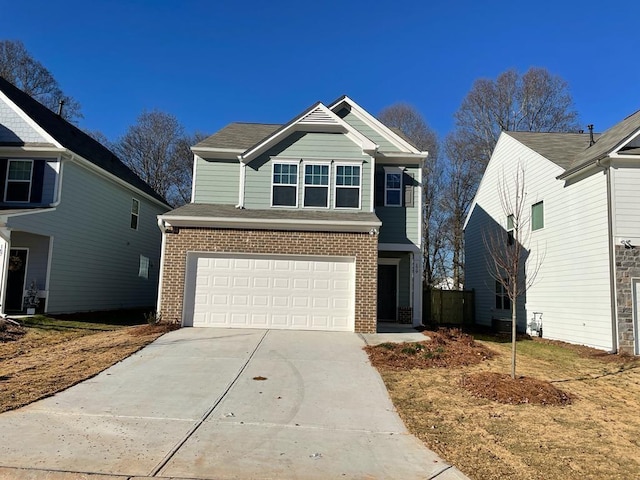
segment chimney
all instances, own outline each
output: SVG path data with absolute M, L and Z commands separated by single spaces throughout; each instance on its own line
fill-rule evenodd
M 589 146 L 591 146 L 595 143 L 593 129 L 594 129 L 594 125 L 592 124 L 590 124 L 586 126 L 589 130 L 590 134 L 590 142 Z
M 62 116 L 63 107 L 65 102 L 65 101 L 61 99 L 59 102 L 58 113 L 57 111 L 58 116 Z

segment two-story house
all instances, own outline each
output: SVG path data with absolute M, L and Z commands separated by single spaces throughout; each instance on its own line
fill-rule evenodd
M 476 291 L 476 321 L 489 326 L 493 318 L 510 317 L 510 304 L 503 289 L 490 275 L 487 263 L 490 256 L 483 238 L 484 232 L 500 229 L 506 239 L 514 226 L 500 200 L 499 190 L 514 192 L 514 173 L 521 168 L 524 174 L 528 242 L 525 246 L 529 262 L 523 272 L 523 281 L 536 274 L 534 283 L 519 300 L 517 315 L 520 329 L 552 339 L 581 344 L 605 350 L 640 354 L 640 167 L 640 112 L 636 112 L 600 135 L 585 133 L 502 132 L 483 177 L 465 224 L 465 287 Z
M 422 271 L 421 226 L 421 166 L 428 153 L 419 151 L 398 133 L 389 129 L 346 96 L 330 104 L 317 103 L 284 125 L 232 123 L 193 147 L 194 165 L 192 203 L 160 216 L 163 239 L 163 256 L 158 307 L 163 319 L 193 326 L 298 329 L 376 332 L 377 320 L 421 323 Z
M 95 140 L 0 77 L 0 310 L 2 314 L 24 312 L 26 294 L 33 288 L 39 303 L 38 311 L 53 313 L 117 309 L 155 305 L 159 272 L 161 240 L 157 227 L 157 216 L 169 209 L 167 203 L 107 149 Z

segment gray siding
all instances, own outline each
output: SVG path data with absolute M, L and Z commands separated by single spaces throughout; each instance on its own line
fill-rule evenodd
M 240 166 L 238 160 L 208 160 L 195 156 L 196 168 L 195 189 L 195 195 L 193 201 L 197 203 L 205 203 L 226 204 L 237 205 L 239 197 L 239 182 Z
M 36 282 L 38 290 L 44 290 L 46 283 L 46 277 L 49 248 L 49 237 L 29 234 L 22 232 L 12 232 L 11 239 L 11 248 L 29 248 L 27 263 L 27 268 L 25 276 L 26 285 L 28 289 L 32 281 Z
M 329 190 L 331 209 L 333 206 L 333 188 L 335 181 L 335 163 L 344 160 L 363 161 L 361 175 L 361 210 L 369 210 L 371 196 L 370 167 L 371 169 L 370 157 L 362 154 L 362 149 L 343 134 L 319 133 L 303 133 L 299 132 L 291 135 L 282 142 L 248 164 L 246 168 L 245 191 L 245 208 L 271 208 L 271 186 L 272 164 L 271 157 L 289 158 L 302 161 L 315 159 L 332 160 Z M 303 189 L 303 182 L 302 167 L 299 167 L 298 190 L 298 206 L 302 209 Z
M 379 235 L 379 243 L 408 244 L 421 245 L 420 224 L 420 215 L 421 189 L 419 185 L 415 185 L 413 189 L 413 207 L 386 207 L 376 205 L 375 212 L 382 223 Z M 418 183 L 419 173 L 419 166 L 415 165 L 406 168 L 406 172 L 414 176 L 415 182 Z M 384 165 L 376 165 L 376 172 L 380 172 L 377 176 L 381 175 L 384 170 Z M 384 187 L 377 189 L 383 193 Z
M 344 109 L 338 112 L 338 116 L 342 117 L 346 122 L 379 146 L 381 151 L 398 151 L 399 149 L 376 131 L 370 127 L 353 113 Z
M 16 113 L 4 100 L 0 99 L 0 142 L 13 142 L 36 143 L 49 142 Z
M 48 312 L 60 312 L 125 308 L 139 306 L 154 306 L 156 297 L 160 256 L 161 235 L 157 225 L 156 216 L 167 210 L 121 186 L 75 163 L 66 162 L 64 166 L 61 202 L 56 211 L 11 218 L 9 224 L 10 228 L 52 237 L 53 248 L 50 278 Z M 140 201 L 140 213 L 137 230 L 130 229 L 130 211 L 133 197 Z M 145 279 L 138 276 L 140 254 L 150 258 L 149 278 Z

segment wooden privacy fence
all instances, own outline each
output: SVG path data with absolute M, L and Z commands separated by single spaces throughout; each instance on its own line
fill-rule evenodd
M 473 325 L 474 321 L 474 291 L 468 291 L 444 290 L 432 289 L 423 289 L 423 324 L 436 326 L 445 325 L 453 325 L 464 326 Z

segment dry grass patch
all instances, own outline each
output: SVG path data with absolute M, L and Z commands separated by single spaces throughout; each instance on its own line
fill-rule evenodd
M 504 404 L 472 395 L 461 386 L 462 378 L 468 379 L 474 375 L 505 374 L 510 371 L 510 344 L 488 341 L 475 342 L 498 353 L 490 359 L 470 366 L 450 368 L 417 368 L 406 370 L 378 367 L 398 411 L 409 430 L 445 459 L 474 479 L 513 479 L 518 480 L 549 479 L 634 479 L 640 471 L 640 362 L 638 358 L 607 355 L 595 350 L 536 339 L 518 341 L 518 375 L 546 382 L 567 393 L 574 402 L 569 405 L 553 406 L 528 403 Z
M 0 341 L 0 412 L 18 408 L 34 401 L 54 394 L 95 375 L 132 354 L 174 327 L 165 325 L 150 325 L 127 327 L 106 324 L 66 321 L 37 317 L 24 324 L 25 334 L 8 341 Z

